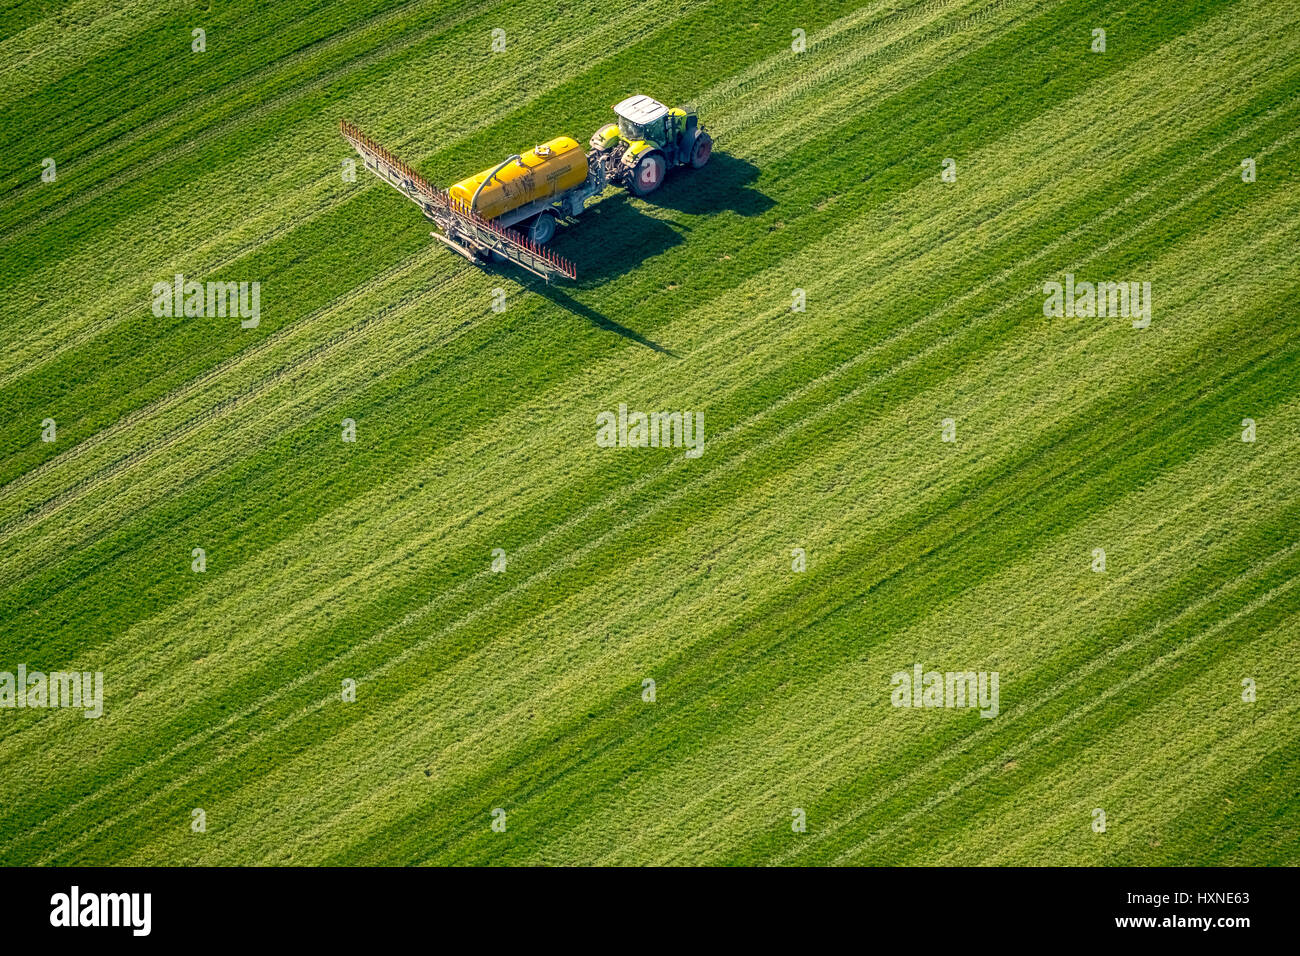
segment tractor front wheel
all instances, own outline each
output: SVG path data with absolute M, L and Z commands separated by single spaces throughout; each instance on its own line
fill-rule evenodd
M 641 156 L 633 170 L 629 182 L 629 190 L 638 197 L 644 197 L 655 191 L 662 183 L 666 170 L 666 161 L 662 153 L 656 150 L 645 153 Z
M 697 169 L 702 167 L 707 164 L 711 156 L 712 144 L 711 137 L 706 133 L 700 133 L 697 137 L 693 148 L 690 161 L 692 166 Z

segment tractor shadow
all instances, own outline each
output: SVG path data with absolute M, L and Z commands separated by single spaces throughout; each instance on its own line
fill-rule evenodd
M 597 286 L 612 278 L 624 276 L 644 262 L 683 242 L 691 226 L 671 223 L 642 212 L 646 205 L 670 209 L 694 216 L 707 216 L 729 211 L 747 217 L 760 215 L 774 207 L 775 202 L 751 185 L 759 176 L 759 168 L 747 161 L 716 151 L 703 169 L 679 168 L 672 171 L 661 188 L 644 199 L 634 199 L 625 190 L 607 191 L 602 198 L 588 206 L 577 223 L 563 226 L 551 246 L 556 252 L 575 263 L 580 289 Z
M 645 199 L 647 203 L 693 215 L 708 216 L 728 211 L 747 217 L 761 215 L 775 206 L 776 202 L 752 186 L 759 176 L 759 168 L 746 160 L 715 150 L 706 166 L 700 169 L 680 168 L 669 174 L 660 189 Z
M 592 290 L 610 279 L 624 276 L 646 261 L 683 242 L 689 227 L 679 226 L 643 213 L 641 203 L 701 216 L 730 211 L 745 217 L 760 215 L 775 206 L 775 202 L 752 186 L 760 170 L 750 162 L 715 151 L 708 165 L 699 170 L 680 168 L 672 172 L 659 190 L 644 199 L 634 199 L 624 191 L 608 192 L 584 211 L 578 223 L 562 227 L 551 248 L 574 263 L 578 276 L 577 290 Z M 573 298 L 564 288 L 564 279 L 557 284 L 530 281 L 531 289 L 573 315 L 659 353 L 676 358 L 676 353 Z

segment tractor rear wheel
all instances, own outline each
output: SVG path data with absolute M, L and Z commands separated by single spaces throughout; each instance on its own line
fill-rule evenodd
M 692 152 L 690 162 L 693 167 L 698 169 L 707 164 L 711 156 L 712 142 L 711 137 L 706 133 L 700 133 L 697 137 Z
M 535 216 L 529 224 L 527 231 L 528 238 L 537 245 L 544 245 L 554 237 L 556 230 L 556 217 L 552 213 L 544 211 Z
M 638 197 L 643 197 L 655 191 L 663 181 L 667 165 L 663 154 L 656 149 L 642 154 L 633 170 L 629 182 L 629 190 Z

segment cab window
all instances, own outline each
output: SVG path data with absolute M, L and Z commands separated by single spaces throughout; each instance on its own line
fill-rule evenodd
M 623 138 L 630 141 L 642 140 L 647 138 L 645 127 L 639 124 L 633 122 L 623 117 L 619 117 L 619 124 L 620 133 Z

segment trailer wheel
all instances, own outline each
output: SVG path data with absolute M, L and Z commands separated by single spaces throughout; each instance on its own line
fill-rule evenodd
M 655 191 L 662 183 L 666 169 L 666 162 L 662 153 L 657 150 L 653 150 L 642 155 L 633 170 L 629 182 L 629 190 L 638 197 L 643 197 Z
M 697 169 L 706 165 L 711 157 L 712 141 L 708 133 L 700 133 L 697 137 L 692 152 L 690 161 L 692 166 Z
M 556 230 L 556 216 L 548 211 L 543 211 L 534 217 L 528 226 L 527 233 L 529 239 L 537 245 L 544 245 L 554 237 Z

